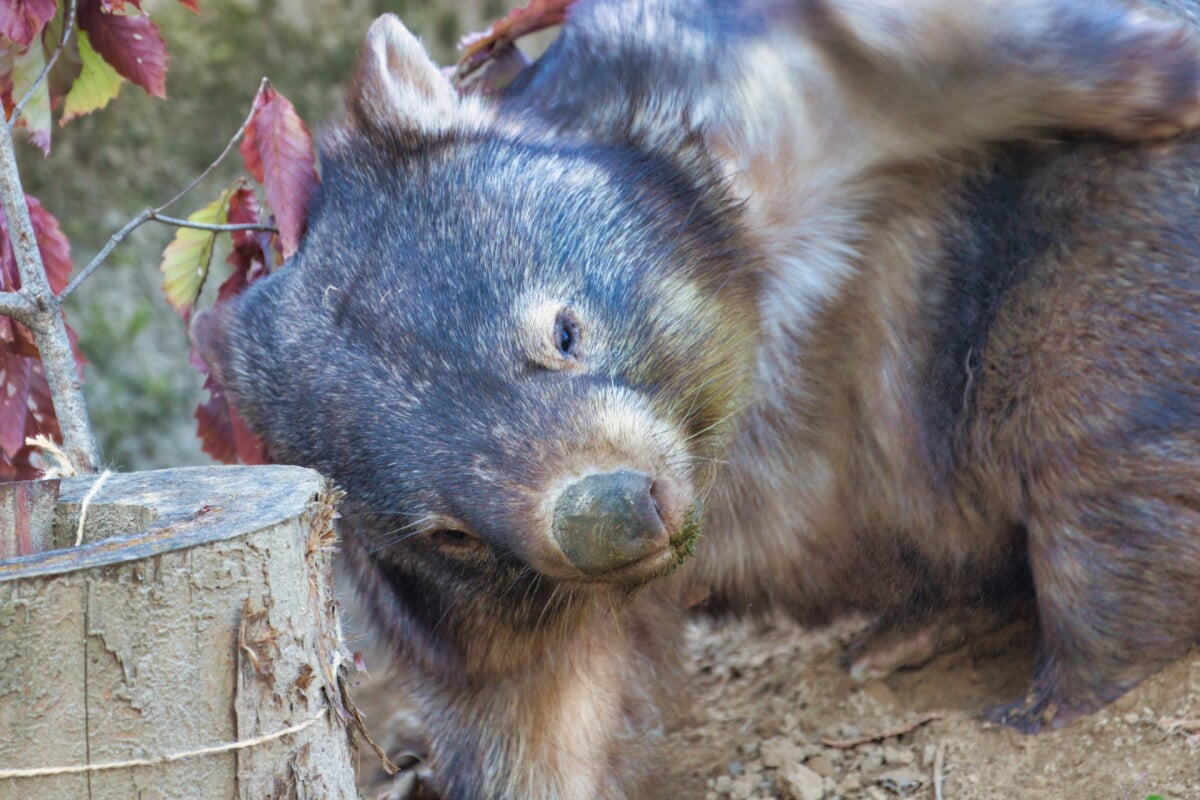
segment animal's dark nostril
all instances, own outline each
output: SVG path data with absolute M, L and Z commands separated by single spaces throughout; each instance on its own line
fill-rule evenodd
M 649 494 L 655 511 L 661 519 L 663 515 L 663 501 L 660 496 L 663 491 L 662 484 L 659 480 L 653 480 L 649 489 Z

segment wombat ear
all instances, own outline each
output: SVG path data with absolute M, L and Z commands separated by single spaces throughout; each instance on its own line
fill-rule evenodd
M 352 124 L 362 130 L 389 129 L 431 131 L 446 127 L 458 101 L 458 96 L 448 79 L 431 60 L 420 43 L 394 14 L 385 14 L 376 19 L 369 29 L 349 91 L 348 104 Z

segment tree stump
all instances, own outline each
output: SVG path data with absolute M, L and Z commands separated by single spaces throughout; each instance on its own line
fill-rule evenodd
M 106 476 L 92 495 L 98 476 L 10 485 L 0 491 L 0 798 L 60 800 L 64 798 L 356 798 L 342 679 L 344 649 L 331 590 L 330 566 L 333 508 L 330 488 L 317 473 L 292 466 L 181 469 Z M 82 544 L 75 546 L 82 511 Z

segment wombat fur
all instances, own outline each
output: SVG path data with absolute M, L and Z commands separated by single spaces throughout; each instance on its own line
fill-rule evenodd
M 405 667 L 402 679 L 424 712 L 437 788 L 446 798 L 649 798 L 688 598 L 703 596 L 713 612 L 787 611 L 812 625 L 855 611 L 880 621 L 847 655 L 852 672 L 865 676 L 921 661 L 1023 603 L 1034 603 L 1040 628 L 1037 667 L 1026 695 L 992 715 L 1024 730 L 1065 723 L 1112 700 L 1200 639 L 1200 137 L 1200 55 L 1193 2 L 1175 4 L 1178 17 L 1118 2 L 1073 0 L 597 0 L 574 4 L 557 43 L 498 98 L 459 98 L 399 21 L 384 16 L 371 28 L 348 98 L 348 120 L 323 138 L 323 184 L 301 251 L 231 305 L 199 315 L 192 331 L 199 349 L 276 460 L 317 467 L 348 491 L 343 534 L 365 601 Z

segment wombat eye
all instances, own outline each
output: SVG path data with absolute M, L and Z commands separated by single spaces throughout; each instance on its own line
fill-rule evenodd
M 558 312 L 555 320 L 554 341 L 559 352 L 563 357 L 572 358 L 576 357 L 581 332 L 579 322 L 572 310 L 567 307 Z
M 437 529 L 429 533 L 429 540 L 440 548 L 459 552 L 481 548 L 483 543 L 476 537 L 466 531 L 455 529 Z

